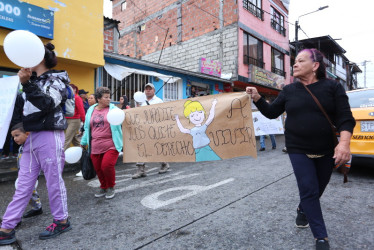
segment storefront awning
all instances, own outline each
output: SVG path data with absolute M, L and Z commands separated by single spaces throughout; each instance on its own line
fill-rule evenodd
M 157 77 L 166 82 L 172 83 L 177 81 L 181 79 L 181 78 L 173 76 L 161 74 L 156 72 L 143 70 L 136 69 L 114 64 L 106 63 L 105 63 L 104 67 L 108 74 L 109 74 L 116 79 L 120 81 L 121 81 L 126 77 L 134 73 L 144 75 L 152 76 Z

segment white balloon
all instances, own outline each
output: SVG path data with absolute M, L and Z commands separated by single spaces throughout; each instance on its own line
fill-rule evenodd
M 124 111 L 118 108 L 113 108 L 115 109 L 112 109 L 108 112 L 107 117 L 108 122 L 112 125 L 120 125 L 124 121 L 125 115 Z
M 39 37 L 32 33 L 28 31 L 24 30 L 17 30 L 9 33 L 5 38 L 3 44 L 5 53 L 10 60 L 15 64 L 21 67 L 30 68 L 38 65 L 44 58 L 45 53 L 45 49 L 43 44 Z
M 135 93 L 134 96 L 135 101 L 139 103 L 143 103 L 146 99 L 146 95 L 142 92 L 139 92 L 139 91 Z
M 65 152 L 65 160 L 66 162 L 71 164 L 75 163 L 79 161 L 82 155 L 82 148 L 80 147 L 69 147 Z

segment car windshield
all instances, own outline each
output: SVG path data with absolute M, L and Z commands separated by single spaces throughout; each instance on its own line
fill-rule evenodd
M 351 92 L 347 93 L 348 97 L 349 97 L 349 101 L 351 108 L 361 108 L 374 107 L 374 90 L 362 90 L 364 91 L 359 91 Z

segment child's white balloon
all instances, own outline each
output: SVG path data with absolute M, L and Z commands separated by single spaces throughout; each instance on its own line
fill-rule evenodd
M 146 99 L 146 95 L 142 92 L 139 91 L 135 93 L 134 96 L 135 101 L 139 103 L 143 103 Z
M 38 65 L 44 58 L 45 53 L 45 49 L 43 44 L 39 37 L 32 33 L 28 31 L 24 30 L 17 30 L 9 33 L 5 38 L 3 44 L 5 53 L 10 60 L 15 64 L 21 67 L 30 68 Z
M 65 161 L 70 164 L 76 163 L 77 162 L 81 159 L 82 155 L 82 148 L 80 147 L 69 147 L 65 152 Z
M 112 125 L 119 125 L 123 123 L 125 116 L 125 115 L 124 111 L 118 108 L 113 108 L 115 109 L 112 109 L 108 112 L 107 117 L 108 122 Z

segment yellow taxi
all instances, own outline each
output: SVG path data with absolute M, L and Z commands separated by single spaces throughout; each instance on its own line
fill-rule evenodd
M 360 89 L 347 92 L 349 99 L 351 110 L 356 121 L 356 125 L 354 129 L 350 147 L 353 158 L 357 157 L 370 158 L 374 159 L 374 88 L 368 88 L 364 89 Z

